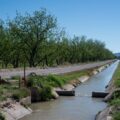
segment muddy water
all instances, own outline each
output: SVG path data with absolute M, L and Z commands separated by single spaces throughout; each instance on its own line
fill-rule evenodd
M 106 107 L 106 105 L 103 101 L 102 103 L 102 99 L 94 99 L 90 97 L 92 91 L 105 91 L 105 87 L 111 79 L 114 72 L 118 64 L 118 62 L 116 62 L 106 69 L 100 73 L 94 76 L 88 81 L 76 88 L 76 96 L 74 97 L 60 97 L 58 100 L 34 104 L 33 103 L 31 107 L 34 111 L 31 115 L 27 116 L 20 120 L 94 120 L 95 118 L 95 116 L 98 112 Z

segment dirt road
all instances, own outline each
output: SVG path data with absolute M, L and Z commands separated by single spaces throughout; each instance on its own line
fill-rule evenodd
M 92 63 L 87 64 L 75 65 L 68 66 L 62 67 L 47 68 L 46 69 L 34 68 L 27 68 L 26 73 L 26 75 L 31 74 L 29 73 L 34 72 L 39 75 L 55 74 L 57 74 L 69 73 L 70 72 L 83 70 L 93 68 L 104 65 L 104 64 L 112 62 L 110 60 L 109 61 L 105 61 Z M 23 76 L 23 69 L 8 69 L 10 70 L 6 69 L 2 69 L 1 71 L 0 69 L 0 76 L 3 78 L 10 78 L 12 76 L 17 76 L 15 75 Z

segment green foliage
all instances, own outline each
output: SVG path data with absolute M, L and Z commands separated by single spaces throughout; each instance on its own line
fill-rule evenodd
M 0 120 L 5 120 L 5 118 L 1 112 L 0 115 Z
M 2 95 L 0 97 L 0 101 L 4 101 L 8 98 L 6 96 Z
M 27 78 L 29 79 L 27 83 L 28 87 L 37 87 L 35 86 L 39 87 L 44 88 L 44 86 L 49 85 L 50 86 L 57 87 L 57 86 L 61 87 L 63 83 L 61 82 L 65 81 L 60 79 L 56 76 L 52 75 L 47 75 L 49 76 L 35 76 Z
M 115 81 L 115 85 L 118 87 L 120 87 L 120 78 Z
M 45 101 L 51 99 L 52 97 L 51 88 L 54 87 L 61 87 L 66 83 L 67 83 L 71 80 L 75 79 L 83 75 L 89 74 L 86 72 L 88 71 L 82 71 L 84 72 L 79 71 L 81 72 L 75 72 L 67 74 L 60 75 L 56 75 L 40 76 L 39 75 L 37 76 L 38 75 L 33 76 L 29 76 L 28 79 L 27 86 L 30 87 L 37 87 L 35 88 L 39 89 L 39 93 L 40 95 L 41 101 Z
M 45 77 L 43 76 L 30 76 L 28 77 L 27 86 L 30 87 L 37 87 L 35 86 L 39 87 L 43 88 L 43 87 L 46 83 Z
M 44 86 L 44 88 L 39 88 L 39 92 L 41 97 L 41 101 L 46 101 L 51 99 L 52 97 L 51 91 L 51 87 L 49 86 Z
M 0 85 L 0 102 L 3 101 L 7 100 L 7 98 L 12 98 L 19 101 L 20 99 L 25 97 L 30 96 L 30 92 L 29 89 L 25 88 L 18 88 L 18 86 L 11 84 L 3 84 L 5 85 Z
M 11 90 L 12 92 L 12 87 L 11 89 L 10 85 L 0 85 L 0 101 L 2 101 L 6 100 L 9 95 L 8 94 Z
M 54 87 L 62 87 L 63 84 L 65 84 L 65 79 L 61 77 L 53 75 L 49 75 L 46 77 L 46 81 L 48 81 L 48 85 L 49 84 Z
M 120 62 L 113 76 L 114 84 L 116 88 L 119 88 L 120 86 Z M 110 105 L 115 106 L 116 110 L 119 105 L 120 107 L 120 94 L 118 90 L 116 93 L 115 91 L 114 97 L 109 103 Z M 118 110 L 114 112 L 113 116 L 113 120 L 120 120 L 120 112 Z
M 26 61 L 26 65 L 32 67 L 41 66 L 54 66 L 66 63 L 74 63 L 85 62 L 102 60 L 113 59 L 114 57 L 113 53 L 110 50 L 106 49 L 106 48 L 104 43 L 97 40 L 89 39 L 88 39 L 84 36 L 81 37 L 75 36 L 73 38 L 69 38 L 64 30 L 59 30 L 58 26 L 57 25 L 57 21 L 55 17 L 47 12 L 46 9 L 41 9 L 41 10 L 33 12 L 33 14 L 29 14 L 29 13 L 25 14 L 24 16 L 18 13 L 17 13 L 15 18 L 10 20 L 6 22 L 0 20 L 0 61 L 2 68 L 6 68 L 11 65 L 15 68 L 22 66 Z
M 117 106 L 115 105 L 119 106 L 120 104 L 120 98 L 115 98 L 117 99 L 114 99 L 110 101 L 110 105 L 114 105 Z
M 30 91 L 29 90 L 25 88 L 20 88 L 22 89 L 18 89 L 12 93 L 12 98 L 19 101 L 19 100 L 28 96 L 30 96 Z
M 68 73 L 61 75 L 58 77 L 65 79 L 66 82 L 70 82 L 68 81 L 73 80 L 85 75 L 89 75 L 89 71 L 85 70 L 87 71 L 80 71 Z
M 120 120 L 120 112 L 118 112 L 113 115 L 113 120 Z
M 114 81 L 116 87 L 120 87 L 120 64 L 119 64 L 117 69 L 116 69 L 115 73 L 113 77 Z
M 81 71 L 83 72 L 79 71 L 78 72 L 74 72 L 61 75 L 55 75 L 41 76 L 37 75 L 39 76 L 35 75 L 37 76 L 29 76 L 28 78 L 28 82 L 27 83 L 28 87 L 37 87 L 35 86 L 42 88 L 44 88 L 44 86 L 49 85 L 47 86 L 56 87 L 61 87 L 66 83 L 67 83 L 71 80 L 76 79 L 81 76 L 86 75 L 90 74 L 89 73 L 88 71 Z
M 14 76 L 12 76 L 11 79 L 14 80 L 19 80 L 20 78 L 20 76 L 18 75 Z

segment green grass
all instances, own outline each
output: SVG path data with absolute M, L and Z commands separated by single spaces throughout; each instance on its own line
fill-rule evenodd
M 30 76 L 28 79 L 28 86 L 31 87 L 32 86 L 33 87 L 38 86 L 39 87 L 43 87 L 47 85 L 47 86 L 56 87 L 61 87 L 65 84 L 71 82 L 69 81 L 74 80 L 84 75 L 88 75 L 89 73 L 89 71 L 83 71 L 81 72 L 80 70 L 79 72 L 75 72 L 66 74 L 59 75 L 55 75 L 41 76 Z
M 120 112 L 116 112 L 113 116 L 113 120 L 120 120 Z
M 41 98 L 41 101 L 45 101 L 51 99 L 52 97 L 51 89 L 54 87 L 62 87 L 63 85 L 68 83 L 72 80 L 74 80 L 84 75 L 88 75 L 89 73 L 89 71 L 78 71 L 80 72 L 75 72 L 66 74 L 58 75 L 54 75 L 40 76 L 41 75 L 32 76 L 32 75 L 28 77 L 28 79 L 27 86 L 30 87 L 34 87 L 38 88 Z
M 19 100 L 28 96 L 30 96 L 30 91 L 28 89 L 24 88 L 19 88 L 21 89 L 18 89 L 14 91 L 13 92 L 11 97 L 14 99 L 19 101 Z
M 111 100 L 109 104 L 113 106 L 114 104 L 114 106 L 118 106 L 119 105 L 120 107 L 120 98 L 116 98 L 116 99 Z
M 113 76 L 114 84 L 116 88 L 120 88 L 120 62 Z M 116 92 L 114 95 L 114 97 L 110 102 L 111 105 L 120 105 L 120 96 L 119 92 Z
M 69 83 L 72 80 L 74 80 L 84 75 L 89 75 L 90 71 L 89 70 L 87 71 L 81 71 L 64 74 L 58 75 L 39 76 L 39 75 L 34 76 L 30 76 L 28 77 L 28 81 L 27 83 L 28 87 L 37 87 L 39 90 L 41 96 L 41 100 L 44 101 L 51 99 L 52 97 L 51 89 L 54 87 L 61 87 L 65 84 Z M 0 101 L 3 101 L 10 97 L 19 101 L 22 98 L 26 97 L 30 95 L 30 91 L 27 89 L 23 88 L 19 88 L 18 86 L 18 82 L 13 83 L 4 85 L 0 85 Z M 18 76 L 14 76 L 11 78 L 16 80 L 20 77 Z
M 0 120 L 5 120 L 5 119 L 4 115 L 0 112 Z
M 64 78 L 66 82 L 70 81 L 71 80 L 76 79 L 84 75 L 88 75 L 89 73 L 89 71 L 77 71 L 79 72 L 74 72 L 61 75 L 60 75 L 57 77 Z
M 114 83 L 117 88 L 120 87 L 120 64 L 119 62 L 118 68 L 117 68 L 113 77 Z
M 5 84 L 7 85 L 0 85 L 0 101 L 4 101 L 8 98 L 12 98 L 10 97 L 14 98 L 19 99 L 29 96 L 27 95 L 30 95 L 30 91 L 29 93 L 28 89 L 22 88 L 20 89 L 16 86 L 9 84 Z
M 120 88 L 120 62 L 119 64 L 113 76 L 113 77 L 115 88 Z M 109 102 L 110 105 L 113 106 L 117 107 L 120 106 L 120 93 L 119 92 L 114 94 L 114 98 L 110 101 Z M 113 115 L 113 120 L 120 120 L 120 112 L 115 111 Z
M 0 101 L 3 101 L 7 99 L 7 97 L 10 97 L 10 95 L 14 89 L 13 89 L 11 85 L 6 85 L 8 84 L 4 85 L 0 85 Z
M 39 90 L 41 97 L 41 101 L 47 101 L 51 99 L 52 98 L 51 87 L 50 86 L 46 86 L 43 88 L 39 88 Z
M 20 78 L 20 76 L 18 75 L 14 76 L 12 76 L 11 79 L 14 80 L 19 80 Z

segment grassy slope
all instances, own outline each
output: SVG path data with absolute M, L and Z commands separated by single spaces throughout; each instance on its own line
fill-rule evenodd
M 44 96 L 49 97 L 47 96 L 46 96 L 46 92 L 50 92 L 48 91 L 47 90 L 53 87 L 61 87 L 65 84 L 69 83 L 72 80 L 74 80 L 80 77 L 81 76 L 85 75 L 89 75 L 90 73 L 90 71 L 88 70 L 84 71 L 79 71 L 65 74 L 57 75 L 40 76 L 33 76 L 28 78 L 29 80 L 28 79 L 29 86 L 31 86 L 41 88 L 43 89 L 40 89 L 41 95 L 44 91 L 43 98 Z M 19 89 L 18 85 L 19 87 L 18 77 L 14 76 L 11 78 L 16 80 L 16 82 L 10 84 L 0 85 L 0 101 L 5 101 L 8 97 L 12 97 L 18 99 L 25 97 L 29 95 L 29 92 L 24 88 Z
M 20 88 L 20 89 L 16 86 L 14 86 L 10 84 L 5 84 L 7 85 L 0 85 L 0 102 L 7 100 L 7 98 L 11 97 L 15 97 L 17 99 L 23 98 L 29 96 L 27 95 L 31 95 L 30 94 L 28 90 L 24 88 Z
M 119 62 L 118 68 L 117 68 L 113 77 L 114 83 L 115 88 L 120 88 L 120 64 Z M 113 98 L 110 102 L 110 105 L 118 107 L 119 105 L 120 107 L 120 94 L 116 96 L 115 95 L 114 100 Z M 114 120 L 120 120 L 120 112 L 115 112 L 113 116 Z
M 63 85 L 68 83 L 72 80 L 74 80 L 80 77 L 85 75 L 89 75 L 90 73 L 90 71 L 88 70 L 84 71 L 80 71 L 64 74 L 59 75 L 55 75 L 41 76 L 30 76 L 28 79 L 28 84 L 30 81 L 30 84 L 28 85 L 33 86 L 37 86 L 35 85 L 42 86 L 47 86 L 45 85 L 52 87 L 62 87 Z

